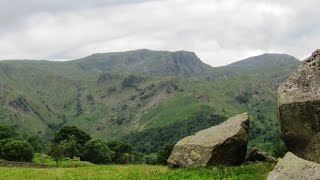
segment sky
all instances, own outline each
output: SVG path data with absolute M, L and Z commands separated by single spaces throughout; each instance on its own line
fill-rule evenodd
M 183 50 L 195 52 L 200 59 L 211 66 L 222 66 L 238 60 L 264 53 L 283 53 L 292 55 L 302 60 L 307 57 L 315 50 L 320 47 L 320 0 L 303 1 L 299 0 L 80 0 L 30 0 L 26 1 L 16 0 L 0 0 L 0 59 L 24 59 L 69 60 L 84 57 L 94 53 L 114 52 L 141 49 L 164 50 L 172 51 Z

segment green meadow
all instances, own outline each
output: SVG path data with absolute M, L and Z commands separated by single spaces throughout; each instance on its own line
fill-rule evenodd
M 89 165 L 77 167 L 53 167 L 45 168 L 23 167 L 0 167 L 0 179 L 12 180 L 19 179 L 43 179 L 47 180 L 54 179 L 114 179 L 112 180 L 121 179 L 193 179 L 245 179 L 258 180 L 266 178 L 268 174 L 273 168 L 274 164 L 268 163 L 250 163 L 239 166 L 229 167 L 216 167 L 176 169 L 171 169 L 166 166 L 138 165 Z

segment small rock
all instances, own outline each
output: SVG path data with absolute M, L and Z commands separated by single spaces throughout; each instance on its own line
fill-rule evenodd
M 269 155 L 265 152 L 255 147 L 254 147 L 250 149 L 247 155 L 246 160 L 247 161 L 265 161 L 276 162 L 277 160 L 273 157 Z

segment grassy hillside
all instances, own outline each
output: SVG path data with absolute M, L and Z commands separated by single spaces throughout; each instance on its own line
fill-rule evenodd
M 208 116 L 218 115 L 229 117 L 245 111 L 251 112 L 251 145 L 258 145 L 267 150 L 270 145 L 279 141 L 279 128 L 276 118 L 275 109 L 276 89 L 296 68 L 300 62 L 291 56 L 278 54 L 266 54 L 248 59 L 223 67 L 213 68 L 201 62 L 194 53 L 182 51 L 176 52 L 139 50 L 120 53 L 95 54 L 78 60 L 64 62 L 32 61 L 0 61 L 0 123 L 9 124 L 23 131 L 30 131 L 50 139 L 53 132 L 65 125 L 76 125 L 93 136 L 109 140 L 114 139 L 121 139 L 128 136 L 138 137 L 145 133 L 156 133 L 162 129 L 168 129 L 179 132 L 175 127 L 188 127 L 188 122 L 205 108 L 210 110 L 206 112 Z M 198 122 L 200 128 L 205 128 L 214 124 Z M 204 118 L 204 122 L 211 120 Z

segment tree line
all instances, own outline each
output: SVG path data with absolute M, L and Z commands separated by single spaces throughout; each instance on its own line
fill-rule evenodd
M 115 164 L 148 163 L 148 156 L 134 150 L 130 145 L 117 141 L 110 141 L 108 142 L 101 139 L 93 139 L 91 136 L 75 126 L 66 126 L 62 128 L 55 133 L 53 141 L 49 143 L 42 142 L 38 136 L 32 136 L 24 134 L 18 134 L 12 127 L 0 125 L 0 159 L 11 161 L 32 162 L 35 152 L 39 152 L 46 153 L 52 157 L 56 162 L 58 164 L 66 158 L 73 159 L 78 159 L 91 162 L 97 164 L 107 164 L 111 163 Z M 159 164 L 160 163 L 165 164 L 167 159 L 171 152 L 172 148 L 168 151 L 164 151 L 169 147 L 165 147 L 159 154 L 153 163 Z

